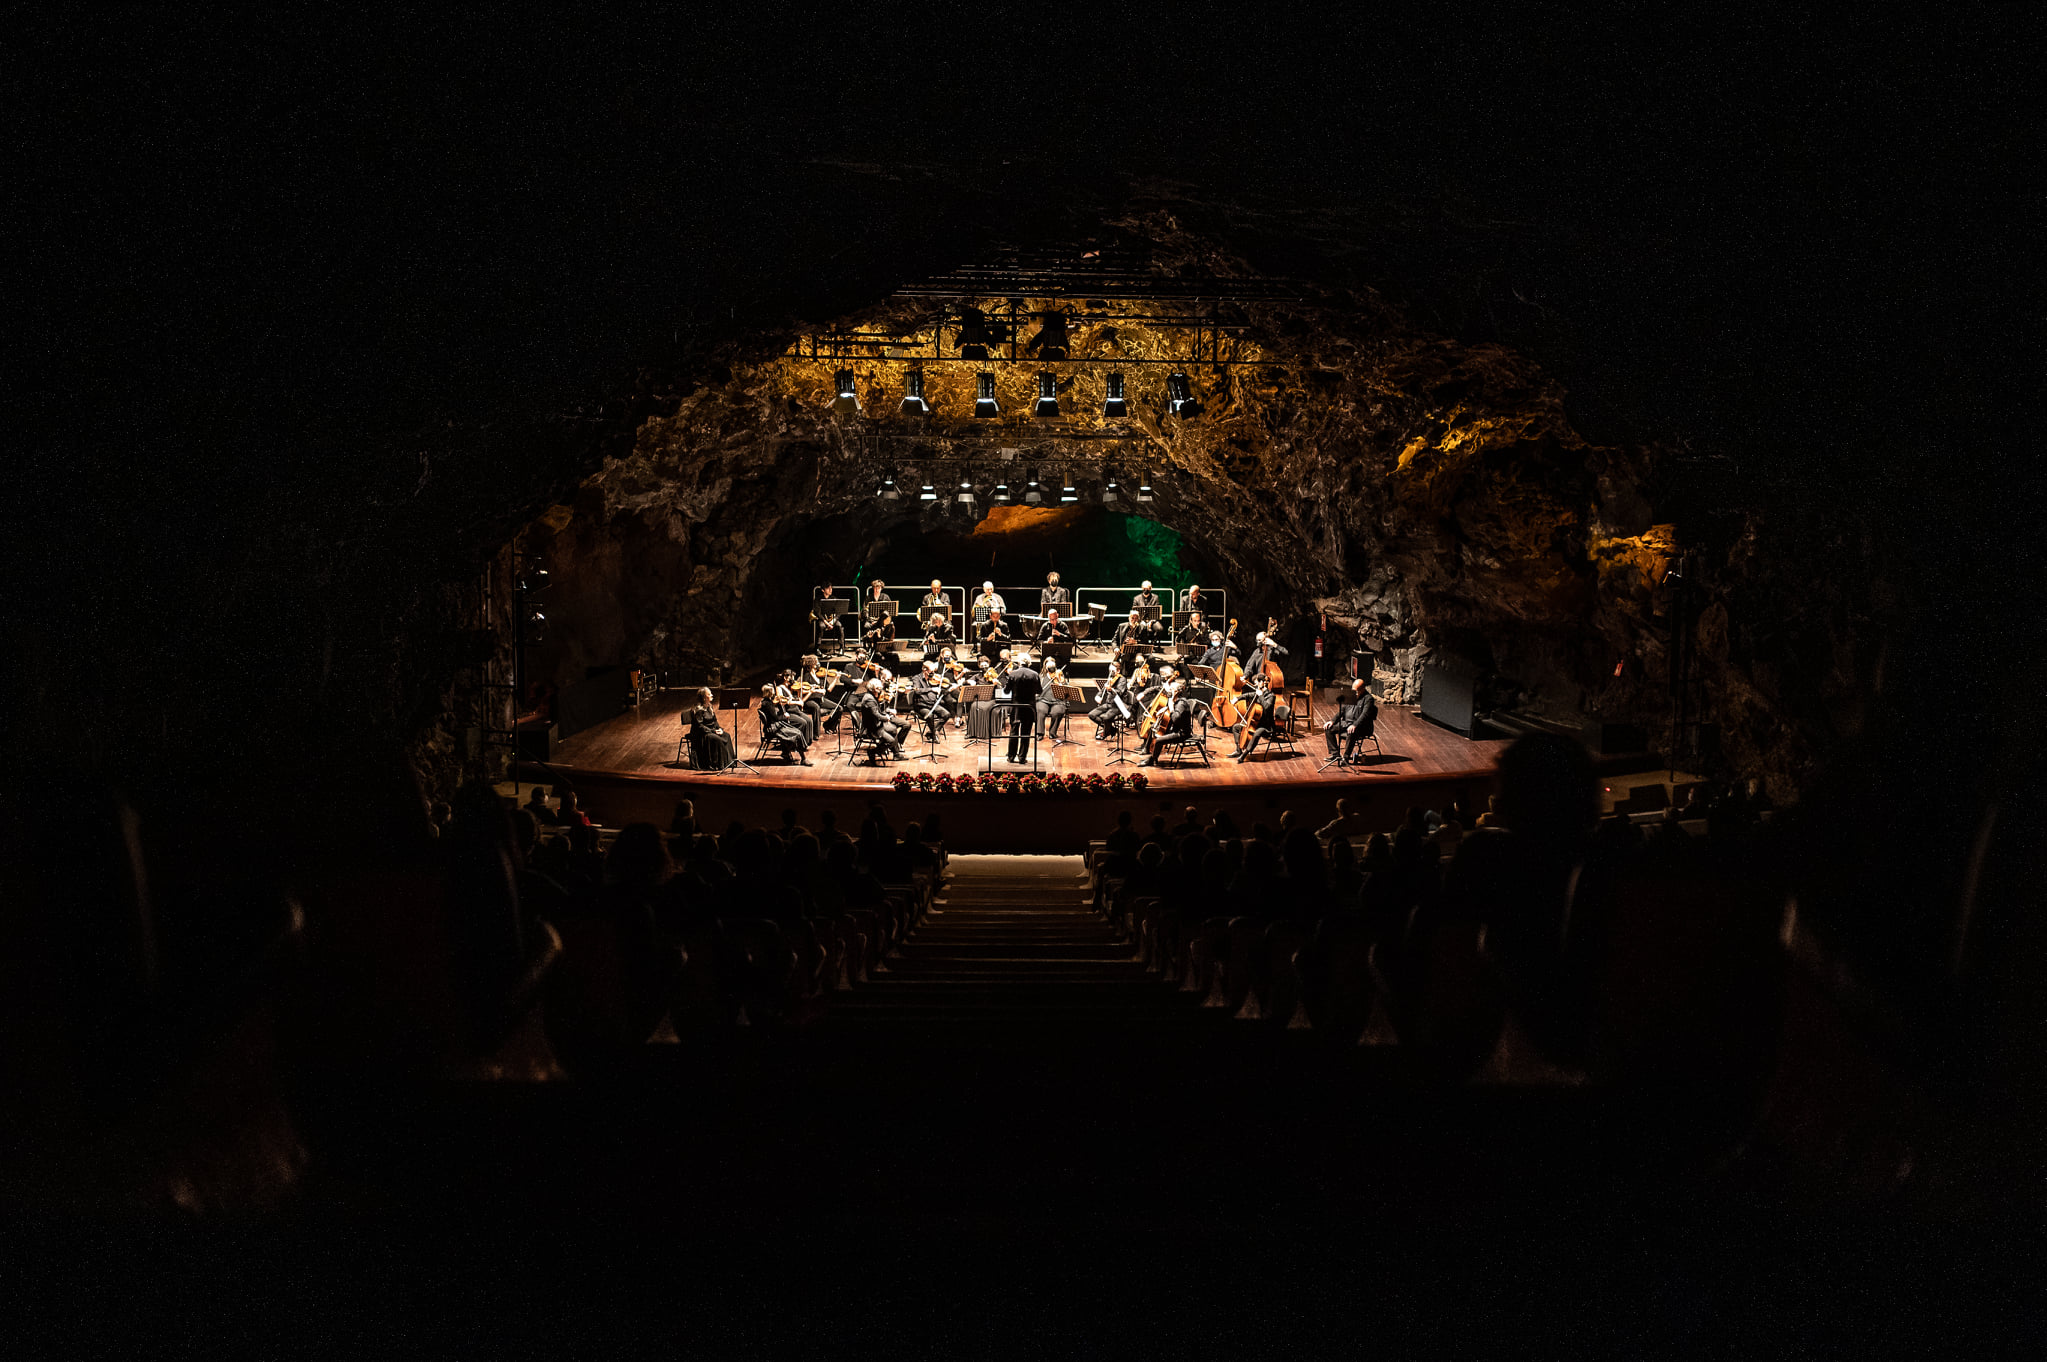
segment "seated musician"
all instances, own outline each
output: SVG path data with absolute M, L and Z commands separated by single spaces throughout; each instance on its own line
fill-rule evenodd
M 973 619 L 977 625 L 985 621 L 991 614 L 1003 611 L 1007 608 L 1002 597 L 994 591 L 992 581 L 984 581 L 981 586 L 981 590 L 972 603 Z
M 1150 580 L 1142 581 L 1139 592 L 1132 598 L 1131 609 L 1133 615 L 1140 609 L 1156 608 L 1161 604 Z
M 836 697 L 833 692 L 843 688 L 843 674 L 835 672 L 826 673 L 815 654 L 805 654 L 800 659 L 792 689 L 802 693 L 802 704 L 819 730 L 824 731 L 835 725 Z
M 936 658 L 924 662 L 921 670 L 913 680 L 910 691 L 912 711 L 925 726 L 927 736 L 935 736 L 936 730 L 951 717 L 952 711 L 947 702 L 945 685 Z
M 793 704 L 783 698 L 777 685 L 772 683 L 761 686 L 760 723 L 764 742 L 779 747 L 785 762 L 797 759 L 805 766 L 813 765 L 806 756 L 811 740 L 808 728 L 808 716 Z
M 944 701 L 954 716 L 954 725 L 964 727 L 965 717 L 958 702 L 959 691 L 968 683 L 969 668 L 957 658 L 954 648 L 942 648 L 938 661 L 937 676 L 942 690 Z
M 803 699 L 799 699 L 795 670 L 784 668 L 772 684 L 776 699 L 779 704 L 790 709 L 805 731 L 806 744 L 816 738 L 816 718 Z
M 896 617 L 892 600 L 885 609 L 873 610 L 868 617 L 863 634 L 863 640 L 870 652 L 884 651 L 895 641 L 895 625 Z
M 946 613 L 939 608 L 928 612 L 923 636 L 924 658 L 925 662 L 935 662 L 947 648 L 957 640 Z
M 1365 678 L 1353 679 L 1349 692 L 1334 718 L 1325 722 L 1324 730 L 1330 758 L 1348 765 L 1354 761 L 1356 749 L 1363 739 L 1372 736 L 1378 708 L 1376 698 L 1370 693 Z
M 863 635 L 872 638 L 872 630 L 878 621 L 887 620 L 889 632 L 886 637 L 892 641 L 894 637 L 894 620 L 898 612 L 896 600 L 886 594 L 886 583 L 878 578 L 870 584 L 868 598 L 863 607 Z
M 901 756 L 901 740 L 908 729 L 891 721 L 884 680 L 878 676 L 868 679 L 863 692 L 852 706 L 858 715 L 863 735 L 875 738 L 881 751 L 892 756 Z
M 1196 660 L 1197 664 L 1205 667 L 1220 668 L 1229 655 L 1236 651 L 1235 645 L 1227 641 L 1220 631 L 1211 631 L 1207 637 L 1207 650 Z
M 712 691 L 708 688 L 699 688 L 694 692 L 693 703 L 682 711 L 681 722 L 689 727 L 689 744 L 695 766 L 700 770 L 722 770 L 732 765 L 734 758 L 734 748 L 731 737 L 723 729 L 717 718 Z
M 1234 756 L 1241 763 L 1254 753 L 1259 743 L 1272 737 L 1280 724 L 1290 722 L 1290 713 L 1277 694 L 1269 687 L 1263 671 L 1248 673 L 1249 689 L 1245 695 L 1246 717 L 1230 730 L 1238 739 L 1238 749 Z
M 1132 686 L 1138 693 L 1139 709 L 1148 708 L 1152 701 L 1176 679 L 1174 671 L 1171 667 L 1162 665 L 1154 672 L 1147 666 L 1140 669 Z
M 1189 614 L 1187 625 L 1176 635 L 1176 642 L 1189 645 L 1206 645 L 1210 631 L 1206 624 L 1204 617 L 1198 610 Z
M 1070 644 L 1074 641 L 1071 629 L 1061 617 L 1059 611 L 1055 608 L 1048 613 L 1045 623 L 1037 631 L 1037 641 L 1040 646 L 1049 643 L 1063 643 Z
M 1089 717 L 1096 725 L 1097 741 L 1108 741 L 1113 735 L 1115 728 L 1125 720 L 1124 710 L 1118 708 L 1116 701 L 1121 698 L 1126 706 L 1131 705 L 1128 676 L 1124 674 L 1120 664 L 1112 662 L 1110 675 L 1096 692 L 1097 703 L 1089 712 Z
M 1206 609 L 1200 585 L 1196 584 L 1189 587 L 1182 600 L 1182 608 L 1191 615 L 1197 615 L 1204 614 Z
M 1035 704 L 1035 715 L 1039 732 L 1050 735 L 1054 726 L 1070 712 L 1070 703 L 1053 695 L 1052 687 L 1066 685 L 1066 677 L 1054 656 L 1045 654 L 1038 668 L 1043 688 Z
M 992 660 L 1012 638 L 1010 628 L 999 606 L 993 608 L 987 619 L 976 627 L 976 638 L 982 655 Z
M 1260 632 L 1256 637 L 1255 645 L 1251 654 L 1244 664 L 1244 669 L 1247 674 L 1262 673 L 1266 661 L 1282 659 L 1287 656 L 1287 651 L 1270 633 Z
M 1060 583 L 1060 575 L 1056 571 L 1048 573 L 1045 587 L 1041 589 L 1038 614 L 1042 617 L 1049 617 L 1055 610 L 1063 614 L 1071 614 L 1071 604 L 1069 592 Z
M 919 615 L 927 618 L 934 609 L 940 611 L 950 616 L 950 603 L 942 588 L 942 583 L 935 579 L 929 585 L 929 589 L 919 604 Z
M 832 651 L 844 643 L 846 636 L 843 614 L 828 610 L 823 603 L 838 600 L 831 585 L 827 584 L 818 589 L 812 617 L 817 633 L 816 645 L 822 653 Z
M 1159 752 L 1170 739 L 1191 736 L 1194 719 L 1192 703 L 1186 699 L 1184 685 L 1176 680 L 1166 686 L 1163 691 L 1169 698 L 1168 704 L 1160 719 L 1155 725 L 1146 746 L 1146 754 L 1140 766 L 1157 766 Z

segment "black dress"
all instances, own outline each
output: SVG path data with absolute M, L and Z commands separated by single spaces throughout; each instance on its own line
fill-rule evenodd
M 722 728 L 714 710 L 707 706 L 699 706 L 683 713 L 682 721 L 691 725 L 689 739 L 693 762 L 698 770 L 722 770 L 733 764 L 734 747 L 730 736 Z

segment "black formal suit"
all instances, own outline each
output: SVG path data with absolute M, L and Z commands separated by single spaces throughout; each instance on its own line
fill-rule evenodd
M 1254 753 L 1259 742 L 1272 736 L 1279 721 L 1278 697 L 1273 691 L 1253 693 L 1248 703 L 1247 716 L 1233 730 L 1242 741 L 1237 756 L 1237 760 L 1246 760 Z
M 1378 706 L 1376 699 L 1367 691 L 1356 701 L 1346 703 L 1340 707 L 1337 715 L 1325 732 L 1329 755 L 1333 758 L 1339 757 L 1346 762 L 1352 760 L 1356 749 L 1364 738 L 1372 736 Z
M 927 629 L 924 635 L 924 661 L 937 661 L 943 648 L 954 646 L 958 639 L 950 626 L 942 624 L 937 630 Z
M 900 755 L 900 743 L 907 729 L 889 720 L 890 711 L 883 700 L 870 692 L 865 692 L 850 706 L 858 715 L 864 733 L 878 738 L 883 748 L 891 754 Z
M 1063 618 L 1055 624 L 1049 621 L 1041 625 L 1037 633 L 1037 642 L 1041 644 L 1050 643 L 1073 643 L 1073 636 L 1067 623 Z
M 1035 706 L 1042 691 L 1042 679 L 1039 673 L 1027 666 L 1017 664 L 1007 675 L 1005 682 L 1010 704 L 1021 707 L 1011 710 L 1012 722 L 1008 752 L 1008 759 L 1013 763 L 1027 759 L 1035 729 Z
M 926 675 L 921 674 L 912 681 L 910 690 L 912 710 L 919 720 L 928 724 L 943 724 L 952 714 L 945 701 L 945 690 L 938 681 Z

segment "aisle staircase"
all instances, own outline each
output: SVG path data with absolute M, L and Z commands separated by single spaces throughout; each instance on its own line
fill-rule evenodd
M 835 995 L 825 1025 L 857 1032 L 879 1027 L 935 1033 L 968 1027 L 980 1043 L 993 1040 L 997 1031 L 1022 1029 L 1039 1038 L 1083 1028 L 1099 1041 L 1109 1031 L 1136 1026 L 1207 1027 L 1217 1019 L 1202 1016 L 1198 999 L 1164 986 L 1135 960 L 1133 947 L 1094 910 L 1083 862 L 1080 856 L 953 856 L 946 882 L 932 908 L 879 972 L 857 990 Z

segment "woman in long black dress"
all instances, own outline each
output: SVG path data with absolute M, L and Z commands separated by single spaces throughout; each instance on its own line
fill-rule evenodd
M 694 706 L 683 711 L 681 721 L 690 726 L 689 740 L 693 761 L 697 769 L 707 771 L 722 770 L 733 764 L 734 747 L 730 736 L 721 727 L 713 703 L 713 694 L 709 688 L 698 688 Z

